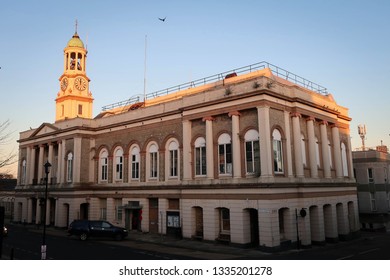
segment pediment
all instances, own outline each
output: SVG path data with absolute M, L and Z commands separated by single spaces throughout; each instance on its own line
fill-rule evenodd
M 30 137 L 33 137 L 47 134 L 58 131 L 60 129 L 55 126 L 49 123 L 44 123 L 36 129 Z

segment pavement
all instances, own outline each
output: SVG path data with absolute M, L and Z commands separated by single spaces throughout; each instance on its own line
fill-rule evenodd
M 165 235 L 147 233 L 143 233 L 138 231 L 130 231 L 128 237 L 122 241 L 100 240 L 98 241 L 119 246 L 127 246 L 132 248 L 141 250 L 145 252 L 149 252 L 154 255 L 157 253 L 179 255 L 185 257 L 208 260 L 251 259 L 271 259 L 277 255 L 289 254 L 298 251 L 298 249 L 293 249 L 275 253 L 270 253 L 262 251 L 256 248 L 245 248 L 234 245 L 208 241 L 201 241 L 189 239 L 172 237 Z M 50 235 L 63 236 L 67 236 L 67 230 L 50 227 L 46 227 L 46 233 Z M 42 232 L 42 227 L 38 228 L 34 225 L 25 225 L 26 229 L 29 231 Z M 369 233 L 365 233 L 359 238 L 348 242 L 355 242 L 359 239 L 364 238 L 369 238 Z

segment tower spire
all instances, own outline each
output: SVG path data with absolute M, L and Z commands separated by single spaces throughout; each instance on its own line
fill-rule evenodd
M 77 34 L 78 24 L 77 18 L 75 21 L 75 34 Z

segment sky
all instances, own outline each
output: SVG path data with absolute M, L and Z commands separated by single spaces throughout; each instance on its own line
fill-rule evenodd
M 55 123 L 55 98 L 60 88 L 59 79 L 63 71 L 63 50 L 75 31 L 75 21 L 78 21 L 77 31 L 88 50 L 86 72 L 91 81 L 90 89 L 94 98 L 93 115 L 97 115 L 103 106 L 143 94 L 146 78 L 146 92 L 152 92 L 255 63 L 266 61 L 327 88 L 339 105 L 349 108 L 349 114 L 351 118 L 351 138 L 353 150 L 362 146 L 357 127 L 361 123 L 367 127 L 366 146 L 373 147 L 382 144 L 390 146 L 390 109 L 390 99 L 388 83 L 390 75 L 390 1 L 330 0 L 270 0 L 212 1 L 208 0 L 186 1 L 158 1 L 82 0 L 54 1 L 2 0 L 0 11 L 0 122 L 10 120 L 11 139 L 7 145 L 0 146 L 0 154 L 9 151 L 18 151 L 19 132 L 38 127 L 44 122 Z M 9 167 L 10 171 L 15 173 L 15 167 Z M 164 22 L 157 18 L 166 18 Z

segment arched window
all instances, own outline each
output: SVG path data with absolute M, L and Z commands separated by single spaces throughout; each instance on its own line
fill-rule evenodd
M 168 159 L 168 177 L 178 177 L 179 175 L 179 145 L 177 141 L 175 140 L 170 140 L 172 141 L 168 141 L 168 155 L 167 153 Z
M 303 166 L 305 167 L 307 166 L 306 151 L 306 143 L 305 138 L 303 134 L 301 134 L 301 141 L 302 139 L 301 143 L 302 157 Z
M 123 180 L 123 152 L 122 148 L 117 148 L 114 153 L 114 177 L 116 181 L 120 181 Z
M 73 154 L 71 153 L 69 153 L 67 157 L 67 182 L 72 182 L 73 180 Z
M 218 149 L 219 169 L 219 174 L 222 175 L 231 175 L 232 173 L 232 159 L 231 140 L 231 136 L 226 133 L 223 134 L 218 137 Z
M 273 146 L 274 166 L 274 172 L 277 173 L 282 173 L 284 172 L 283 161 L 282 139 L 280 131 L 276 129 L 275 128 L 272 134 L 273 140 Z
M 200 138 L 197 138 L 194 144 L 195 148 L 195 175 L 198 176 L 205 176 L 207 171 L 206 166 L 206 142 L 204 138 L 202 137 L 198 137 Z
M 107 182 L 108 178 L 108 154 L 107 150 L 103 149 L 100 153 L 99 158 L 99 178 L 101 182 Z
M 348 175 L 348 171 L 347 154 L 346 145 L 343 143 L 341 143 L 341 150 L 342 164 L 343 176 L 347 177 Z
M 153 143 L 153 144 L 150 145 L 148 151 L 148 158 L 149 174 L 149 178 L 152 179 L 157 179 L 158 177 L 158 149 L 157 145 Z
M 260 160 L 259 139 L 259 133 L 255 130 L 251 130 L 247 131 L 245 135 L 245 147 L 246 173 L 248 174 L 252 174 L 258 176 L 260 175 Z
M 139 180 L 140 176 L 140 150 L 138 146 L 133 146 L 130 150 L 130 163 L 131 161 L 130 168 L 131 180 Z

